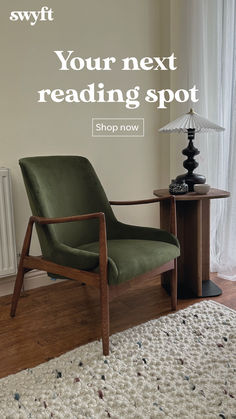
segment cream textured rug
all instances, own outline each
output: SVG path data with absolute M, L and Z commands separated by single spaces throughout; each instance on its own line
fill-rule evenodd
M 205 301 L 173 314 L 149 322 L 112 336 L 110 357 L 102 356 L 101 342 L 93 342 L 32 369 L 28 369 L 0 380 L 0 418 L 16 419 L 21 418 L 57 418 L 66 419 L 105 418 L 128 419 L 169 418 L 189 418 L 193 419 L 212 418 L 236 418 L 236 312 L 216 303 Z

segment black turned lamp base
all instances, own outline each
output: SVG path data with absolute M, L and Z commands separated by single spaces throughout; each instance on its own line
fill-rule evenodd
M 190 173 L 186 173 L 176 177 L 176 181 L 179 182 L 183 181 L 188 184 L 189 190 L 189 192 L 193 192 L 194 190 L 194 184 L 203 184 L 207 181 L 206 180 L 205 176 L 196 173 L 188 174 Z
M 188 158 L 182 163 L 184 167 L 187 171 L 187 173 L 177 176 L 176 181 L 179 182 L 183 181 L 188 184 L 188 186 L 189 192 L 193 192 L 194 183 L 195 184 L 203 184 L 206 182 L 206 178 L 202 175 L 194 173 L 193 173 L 196 168 L 197 168 L 199 164 L 198 163 L 194 158 L 196 156 L 200 153 L 198 149 L 194 146 L 193 141 L 195 137 L 195 128 L 189 128 L 188 130 L 187 128 L 188 136 L 188 141 L 189 141 L 188 145 L 184 150 L 183 148 L 182 154 Z M 194 111 L 190 110 L 190 114 L 194 113 L 192 112 Z
M 211 280 L 207 280 L 202 282 L 202 296 L 197 297 L 193 290 L 192 290 L 185 285 L 183 289 L 183 284 L 179 284 L 177 293 L 178 299 L 182 299 L 201 298 L 214 297 L 218 296 L 222 294 L 222 290 L 213 282 Z M 167 292 L 170 296 L 170 285 L 169 281 L 167 282 L 162 284 L 163 287 Z

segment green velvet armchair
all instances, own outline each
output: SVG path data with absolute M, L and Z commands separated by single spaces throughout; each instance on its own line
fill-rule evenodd
M 117 296 L 126 291 L 132 282 L 144 282 L 147 277 L 156 275 L 171 270 L 171 299 L 172 309 L 176 309 L 177 303 L 177 283 L 176 260 L 180 253 L 178 240 L 175 236 L 176 230 L 175 201 L 173 196 L 165 198 L 156 198 L 140 201 L 116 202 L 109 202 L 98 178 L 91 164 L 86 158 L 77 156 L 50 156 L 24 158 L 20 160 L 20 164 L 33 216 L 30 217 L 23 245 L 12 301 L 11 316 L 14 317 L 22 286 L 25 272 L 36 268 L 45 271 L 52 277 L 77 280 L 89 286 L 96 287 L 100 292 L 102 336 L 103 350 L 104 355 L 109 355 L 109 302 L 113 296 Z M 158 202 L 163 199 L 167 199 L 170 204 L 170 216 L 171 232 L 153 228 L 148 228 L 129 225 L 119 222 L 114 215 L 111 205 L 132 205 Z M 42 251 L 42 256 L 37 257 L 29 255 L 32 230 L 35 223 Z

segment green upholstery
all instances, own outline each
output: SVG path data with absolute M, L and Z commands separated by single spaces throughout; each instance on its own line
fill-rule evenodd
M 179 248 L 178 239 L 164 230 L 127 225 L 118 221 L 114 214 L 99 180 L 91 164 L 86 158 L 77 156 L 47 156 L 45 157 L 32 157 L 20 159 L 20 164 L 29 200 L 33 215 L 44 217 L 62 217 L 99 212 L 105 212 L 107 231 L 109 260 L 108 265 L 108 280 L 110 284 L 119 283 L 151 270 L 179 256 Z M 71 223 L 37 226 L 37 230 L 42 251 L 44 258 L 59 264 L 76 268 L 83 270 L 98 271 L 99 267 L 98 243 L 99 225 L 98 219 L 80 221 Z
M 114 285 L 128 280 L 152 270 L 175 258 L 180 254 L 176 245 L 160 241 L 146 240 L 120 239 L 122 240 L 108 240 L 107 244 L 108 246 L 108 253 L 109 257 L 108 262 L 108 272 L 109 284 Z M 99 249 L 99 242 L 91 243 L 80 246 L 80 249 L 86 250 L 93 253 L 97 253 Z

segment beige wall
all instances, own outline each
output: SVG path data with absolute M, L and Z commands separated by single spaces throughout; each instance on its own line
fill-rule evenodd
M 187 32 L 186 29 L 188 23 L 187 18 L 187 6 L 188 0 L 170 0 L 170 26 L 171 24 L 170 38 L 171 50 L 173 50 L 178 58 L 177 64 L 179 69 L 171 73 L 171 78 L 170 85 L 173 90 L 183 88 L 188 90 L 193 85 L 190 82 L 188 75 L 188 65 L 189 61 L 188 52 L 188 40 L 186 36 Z M 185 172 L 182 164 L 184 159 L 186 159 L 181 152 L 183 148 L 187 146 L 187 138 L 185 134 L 177 134 L 175 133 L 170 135 L 170 177 L 175 178 L 176 176 Z M 170 120 L 174 120 L 178 117 L 188 111 L 193 104 L 173 102 L 170 108 Z
M 171 0 L 162 0 L 160 4 L 160 11 L 161 15 L 160 26 L 160 47 L 161 55 L 171 55 L 173 51 L 171 45 L 171 26 L 170 22 L 171 4 Z M 159 140 L 160 154 L 162 157 L 159 164 L 159 172 L 161 187 L 166 188 L 170 181 L 170 135 L 166 134 L 160 134 L 159 132 L 158 136 Z M 160 74 L 160 82 L 161 88 L 171 88 L 171 82 L 172 72 L 168 71 L 162 71 Z M 168 106 L 167 109 L 163 109 L 159 110 L 160 128 L 170 122 L 170 118 L 171 106 Z
M 160 72 L 149 71 L 131 72 L 121 72 L 115 66 L 113 72 L 58 72 L 58 61 L 53 50 L 75 50 L 81 57 L 96 56 L 114 56 L 118 59 L 127 56 L 160 56 L 167 53 L 165 47 L 168 43 L 168 27 L 164 23 L 161 13 L 168 19 L 169 9 L 169 1 L 159 0 L 95 0 L 62 2 L 51 0 L 47 3 L 55 12 L 55 22 L 38 23 L 33 27 L 26 23 L 11 23 L 8 18 L 11 10 L 40 10 L 43 4 L 38 1 L 17 1 L 9 0 L 1 3 L 1 34 L 0 41 L 2 54 L 1 77 L 2 108 L 0 165 L 11 168 L 13 184 L 17 247 L 19 253 L 27 220 L 30 212 L 17 160 L 24 156 L 59 154 L 73 154 L 87 156 L 93 164 L 101 180 L 110 199 L 135 199 L 151 197 L 153 189 L 169 182 L 169 145 L 167 137 L 164 144 L 157 131 L 161 123 L 168 119 L 167 112 L 156 109 L 155 105 L 144 102 L 143 97 L 141 106 L 136 110 L 128 110 L 121 104 L 97 104 L 37 103 L 37 91 L 44 88 L 68 88 L 83 89 L 88 83 L 102 81 L 108 89 L 116 87 L 124 90 L 139 84 L 143 90 L 150 88 L 160 88 L 162 82 Z M 91 138 L 91 120 L 91 116 L 106 117 L 145 117 L 145 138 Z M 121 219 L 128 222 L 156 226 L 158 221 L 155 206 L 137 208 L 122 208 L 115 210 Z M 33 244 L 33 250 L 38 251 L 37 239 Z M 165 35 L 160 37 L 163 30 Z
M 160 82 L 161 88 L 169 88 L 175 91 L 181 88 L 188 90 L 193 84 L 193 80 L 189 80 L 188 74 L 189 70 L 189 59 L 187 50 L 188 44 L 188 39 L 186 38 L 187 12 L 188 0 L 161 0 L 160 5 L 161 20 L 160 21 L 160 47 L 161 55 L 169 55 L 174 53 L 177 58 L 176 62 L 177 68 L 175 71 L 160 72 Z M 181 152 L 183 148 L 187 145 L 186 136 L 174 133 L 170 135 L 166 134 L 158 134 L 160 154 L 162 158 L 159 164 L 159 178 L 161 183 L 161 187 L 166 187 L 170 183 L 171 179 L 184 172 L 183 163 L 184 157 Z M 173 101 L 166 109 L 158 111 L 159 115 L 160 127 L 175 119 L 179 116 L 188 111 L 190 106 L 188 103 L 180 103 Z

